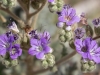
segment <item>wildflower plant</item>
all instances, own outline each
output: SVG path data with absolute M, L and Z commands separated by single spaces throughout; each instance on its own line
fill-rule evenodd
M 76 54 L 77 53 L 79 53 L 81 55 L 80 64 L 81 62 L 81 67 L 82 72 L 89 72 L 93 71 L 96 67 L 96 64 L 100 63 L 100 48 L 96 40 L 96 39 L 100 38 L 100 18 L 94 19 L 94 20 L 90 22 L 93 23 L 96 36 L 94 38 L 93 35 L 94 35 L 92 27 L 89 25 L 88 24 L 87 19 L 85 14 L 83 12 L 79 17 L 75 8 L 70 6 L 71 5 L 64 4 L 64 1 L 62 0 L 20 0 L 16 0 L 25 12 L 26 16 L 26 20 L 25 21 L 20 18 L 17 16 L 12 12 L 10 10 L 15 4 L 15 0 L 0 0 L 0 10 L 1 10 L 9 14 L 18 24 L 13 21 L 7 24 L 7 29 L 5 33 L 0 35 L 0 56 L 2 60 L 1 62 L 7 67 L 12 67 L 18 65 L 22 59 L 21 57 L 23 56 L 24 52 L 28 54 L 27 55 L 24 60 L 26 62 L 27 68 L 27 73 L 25 74 L 29 75 L 37 73 L 38 71 L 33 71 L 33 58 L 37 58 L 36 59 L 41 61 L 41 64 L 44 69 L 40 70 L 39 72 L 40 72 L 48 70 L 51 68 L 59 66 L 59 64 L 60 64 Z M 36 14 L 40 12 L 46 3 L 47 1 L 48 3 L 48 8 L 50 12 L 58 16 L 58 22 L 55 24 L 59 29 L 60 30 L 59 37 L 58 39 L 63 43 L 69 42 L 69 46 L 73 49 L 76 50 L 70 54 L 67 57 L 67 55 L 59 60 L 60 61 L 56 61 L 55 57 L 53 54 L 54 49 L 52 48 L 50 44 L 52 43 L 52 38 L 49 32 L 45 30 L 40 32 L 39 32 L 38 28 L 34 28 L 31 24 L 32 17 L 36 15 Z M 8 21 L 1 15 L 2 17 L 0 18 L 3 23 L 5 23 Z M 31 6 L 35 11 L 31 13 L 29 12 Z M 78 28 L 74 28 L 74 27 L 77 23 L 77 27 Z M 18 27 L 20 26 L 20 30 Z M 84 25 L 80 25 L 80 24 L 82 24 Z M 79 25 L 81 26 L 79 27 L 78 27 Z M 20 25 L 18 26 L 16 25 Z

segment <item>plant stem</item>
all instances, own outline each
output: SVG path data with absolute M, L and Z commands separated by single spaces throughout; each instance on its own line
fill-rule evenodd
M 33 16 L 35 15 L 42 10 L 42 9 L 45 5 L 47 1 L 48 0 L 45 0 L 42 4 L 40 8 L 36 11 L 32 13 L 29 15 L 29 19 Z
M 4 18 L 5 17 L 0 14 L 0 19 L 3 23 L 6 22 L 6 19 Z
M 26 75 L 31 75 L 35 74 L 31 72 L 33 72 L 33 57 L 32 57 L 28 55 L 26 60 L 27 68 L 26 72 L 27 70 Z
M 5 8 L 0 5 L 0 10 L 4 11 L 5 12 L 11 16 L 13 18 L 19 23 L 21 28 L 25 27 L 24 26 L 24 22 L 17 16 L 13 13 L 7 8 Z
M 17 1 L 25 12 L 28 13 L 29 11 L 29 9 L 27 9 L 25 4 L 20 0 L 17 0 Z

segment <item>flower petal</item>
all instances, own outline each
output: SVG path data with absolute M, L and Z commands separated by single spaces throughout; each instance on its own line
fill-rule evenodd
M 37 46 L 40 45 L 40 41 L 37 39 L 31 38 L 30 42 L 32 47 L 33 45 Z
M 58 19 L 60 22 L 66 22 L 65 18 L 63 17 L 65 16 L 59 16 Z
M 0 46 L 0 55 L 4 56 L 6 53 L 6 48 Z
M 78 16 L 74 16 L 72 19 L 66 22 L 67 25 L 73 25 L 75 23 L 80 21 L 80 18 Z
M 52 48 L 48 46 L 45 46 L 44 48 L 44 52 L 47 53 L 52 53 Z
M 17 59 L 18 58 L 18 54 L 17 53 L 13 54 L 10 52 L 10 58 L 13 59 Z
M 33 56 L 39 53 L 36 49 L 37 48 L 31 47 L 28 51 L 29 54 Z
M 36 56 L 37 59 L 44 59 L 45 57 L 44 52 L 39 52 Z

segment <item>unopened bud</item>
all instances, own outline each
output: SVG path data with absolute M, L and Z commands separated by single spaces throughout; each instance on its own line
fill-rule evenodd
M 18 60 L 16 58 L 15 60 L 11 60 L 11 65 L 14 66 L 18 65 Z
M 49 58 L 48 63 L 48 65 L 51 67 L 53 67 L 55 63 L 55 61 L 54 60 L 50 60 Z
M 92 71 L 96 69 L 96 65 L 92 66 L 90 66 L 88 70 L 91 71 Z
M 66 42 L 66 40 L 65 36 L 61 35 L 60 34 L 59 38 L 61 42 Z
M 90 63 L 88 64 L 92 66 L 95 65 L 95 62 L 91 60 L 92 61 L 87 62 Z
M 71 31 L 67 31 L 65 35 L 67 41 L 71 40 L 72 38 L 72 32 Z
M 64 3 L 62 2 L 64 1 L 58 1 L 57 4 L 58 7 L 62 7 Z
M 11 66 L 10 65 L 10 61 L 6 60 L 2 61 L 2 63 L 7 67 Z
M 65 33 L 65 30 L 61 29 L 60 31 L 60 35 L 65 35 L 66 31 Z
M 45 69 L 48 68 L 48 62 L 45 60 L 43 60 L 42 63 L 42 65 Z
M 61 12 L 61 11 L 63 7 L 58 7 L 58 8 L 57 12 Z
M 64 24 L 63 22 L 58 22 L 56 26 L 59 28 L 63 28 Z
M 54 5 L 48 8 L 51 10 L 49 11 L 56 12 L 58 8 L 56 7 L 58 6 Z

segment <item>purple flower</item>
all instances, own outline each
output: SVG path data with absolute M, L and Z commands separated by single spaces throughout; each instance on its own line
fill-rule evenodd
M 48 0 L 48 2 L 52 3 L 56 0 Z
M 59 14 L 58 17 L 59 15 L 58 20 L 61 22 L 65 22 L 67 26 L 68 25 L 73 25 L 75 23 L 80 21 L 80 19 L 76 14 L 76 10 L 75 9 L 68 6 L 64 6 L 62 11 L 61 12 L 60 16 Z
M 82 55 L 83 58 L 86 59 L 92 60 L 97 63 L 100 63 L 100 47 L 98 47 L 97 42 L 91 38 L 89 37 L 85 38 L 84 40 L 80 39 L 76 39 L 74 43 L 76 48 L 77 52 Z
M 96 28 L 97 27 L 100 26 L 100 18 L 96 18 L 98 19 L 94 19 L 92 22 Z
M 33 56 L 35 55 L 37 59 L 44 59 L 45 58 L 45 54 L 49 53 L 53 52 L 52 51 L 51 47 L 48 46 L 49 42 L 50 36 L 48 32 L 44 32 L 44 33 L 39 35 L 40 38 L 38 39 L 34 38 L 31 38 L 30 42 L 32 47 L 29 49 L 28 53 Z M 41 36 L 42 37 L 40 37 L 40 36 Z
M 12 50 L 9 50 L 11 60 L 12 59 L 17 59 L 20 55 L 21 57 L 22 51 L 22 49 L 21 49 L 19 44 L 14 44 L 11 49 Z
M 80 39 L 84 36 L 85 32 L 86 31 L 82 28 L 77 28 L 75 31 L 75 38 Z

